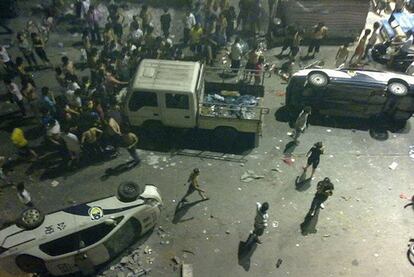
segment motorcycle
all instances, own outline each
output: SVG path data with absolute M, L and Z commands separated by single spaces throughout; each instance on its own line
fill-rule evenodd
M 403 72 L 405 72 L 410 65 L 414 60 L 414 52 L 410 52 L 406 54 L 395 54 L 394 58 L 391 62 L 392 47 L 391 49 L 391 41 L 386 42 L 374 45 L 371 51 L 371 55 L 373 60 L 381 64 L 386 65 L 392 69 Z

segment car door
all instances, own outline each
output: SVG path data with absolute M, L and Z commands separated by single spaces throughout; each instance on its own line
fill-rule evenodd
M 164 107 L 162 116 L 162 120 L 163 124 L 170 127 L 187 128 L 191 128 L 195 127 L 196 121 L 195 111 L 194 94 L 176 93 L 169 92 L 164 94 Z
M 347 83 L 335 83 L 328 85 L 327 89 L 322 92 L 322 97 L 318 98 L 321 100 L 321 108 L 320 110 L 322 113 L 334 116 L 357 117 L 365 117 L 365 112 L 367 104 L 369 100 L 369 91 L 367 91 L 367 87 L 362 84 L 354 83 Z
M 127 102 L 128 116 L 131 126 L 141 126 L 144 122 L 148 120 L 152 120 L 161 121 L 161 116 L 159 104 L 160 102 L 157 93 L 153 92 L 145 91 L 137 91 L 132 92 Z

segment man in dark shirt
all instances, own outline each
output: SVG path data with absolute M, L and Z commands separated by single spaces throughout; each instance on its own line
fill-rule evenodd
M 327 200 L 329 196 L 332 196 L 334 188 L 334 186 L 328 177 L 327 177 L 322 181 L 318 182 L 317 187 L 317 191 L 311 204 L 311 206 L 308 214 L 311 216 L 314 216 L 316 211 L 321 208 L 324 208 L 323 203 Z
M 170 27 L 171 21 L 171 16 L 169 12 L 168 13 L 168 8 L 164 8 L 164 14 L 162 14 L 160 18 L 161 28 L 163 33 L 166 39 L 167 37 L 168 39 Z
M 322 142 L 318 142 L 314 144 L 314 145 L 308 152 L 306 156 L 308 157 L 307 164 L 305 167 L 303 167 L 305 173 L 310 165 L 312 165 L 312 172 L 310 178 L 311 180 L 313 176 L 318 165 L 320 161 L 320 155 L 324 153 L 324 148 Z

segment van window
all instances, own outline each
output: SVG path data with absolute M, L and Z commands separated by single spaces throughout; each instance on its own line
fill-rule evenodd
M 173 94 L 167 93 L 166 96 L 166 106 L 167 108 L 178 109 L 189 109 L 189 99 L 188 95 L 177 94 Z
M 139 91 L 134 91 L 129 101 L 129 109 L 132 111 L 137 111 L 143 107 L 157 107 L 158 105 L 157 97 L 156 93 L 151 92 Z
M 115 257 L 119 255 L 125 249 L 132 244 L 139 238 L 141 231 L 140 224 L 138 220 L 132 217 L 124 223 L 122 227 L 115 232 L 108 240 L 103 243 L 107 249 L 110 257 Z
M 45 253 L 51 256 L 57 256 L 69 253 L 89 246 L 97 242 L 102 239 L 114 229 L 116 225 L 108 225 L 104 223 L 99 224 L 78 232 L 68 235 L 46 243 L 39 245 L 39 248 Z M 119 221 L 123 218 L 121 217 Z

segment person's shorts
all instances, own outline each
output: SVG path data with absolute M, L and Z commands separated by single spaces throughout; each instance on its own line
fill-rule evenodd
M 308 158 L 307 164 L 310 165 L 312 165 L 312 168 L 316 169 L 320 161 L 319 159 L 312 159 Z
M 190 194 L 196 191 L 195 187 L 193 185 L 189 185 L 187 192 L 187 194 Z
M 257 227 L 255 226 L 254 230 L 254 234 L 256 234 L 258 236 L 262 236 L 264 232 L 264 229 L 266 228 L 262 227 Z
M 246 70 L 255 70 L 255 64 L 251 63 L 247 63 L 245 67 Z

